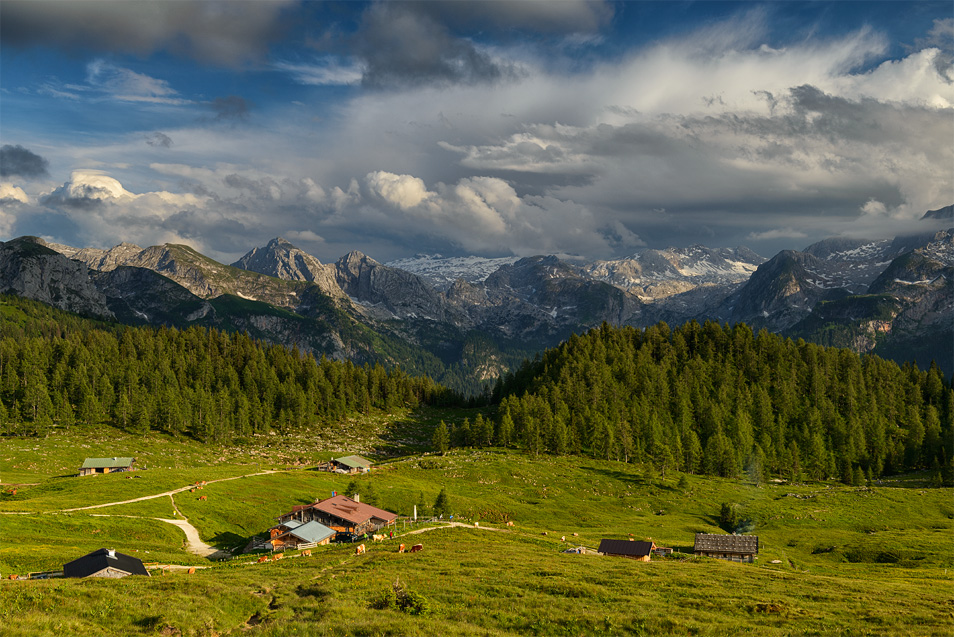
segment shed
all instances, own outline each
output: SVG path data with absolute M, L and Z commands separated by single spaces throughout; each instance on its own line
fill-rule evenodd
M 113 457 L 109 458 L 86 458 L 83 464 L 79 470 L 79 476 L 101 474 L 133 470 L 133 465 L 136 458 L 128 457 Z
M 277 549 L 281 547 L 303 549 L 328 544 L 337 532 L 316 521 L 310 521 L 303 524 L 299 524 L 273 538 L 272 542 L 273 548 Z
M 65 564 L 63 568 L 63 577 L 93 577 L 120 578 L 130 575 L 150 575 L 140 559 L 117 552 L 112 549 L 102 548 Z
M 625 540 L 602 539 L 598 549 L 599 553 L 606 555 L 620 556 L 647 562 L 650 561 L 652 551 L 656 548 L 653 542 Z
M 694 555 L 704 556 L 739 562 L 753 562 L 758 553 L 759 545 L 758 536 L 750 535 L 732 535 L 697 533 L 695 536 Z
M 346 473 L 365 473 L 371 470 L 373 463 L 363 457 L 355 455 L 350 455 L 344 457 L 333 459 L 331 462 L 334 470 L 340 470 Z

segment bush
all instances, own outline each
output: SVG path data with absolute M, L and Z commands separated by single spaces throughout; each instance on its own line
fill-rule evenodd
M 385 590 L 381 597 L 371 602 L 370 608 L 382 610 L 399 610 L 411 615 L 428 615 L 431 611 L 429 602 L 423 595 L 409 590 L 398 578 L 391 587 Z

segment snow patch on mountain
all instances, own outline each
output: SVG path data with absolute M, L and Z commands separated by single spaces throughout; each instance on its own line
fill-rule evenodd
M 431 255 L 418 254 L 413 257 L 394 260 L 384 264 L 389 267 L 401 269 L 417 275 L 433 284 L 438 290 L 445 291 L 458 279 L 471 283 L 480 283 L 503 265 L 511 265 L 517 261 L 519 257 L 486 258 L 473 256 L 459 257 L 445 257 L 439 254 Z

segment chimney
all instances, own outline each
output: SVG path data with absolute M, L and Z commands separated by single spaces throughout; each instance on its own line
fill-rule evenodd
M 107 553 L 108 557 L 114 558 L 116 557 L 115 550 L 113 549 L 107 549 Z
M 358 494 L 354 494 L 352 498 L 354 501 L 360 503 L 360 495 Z

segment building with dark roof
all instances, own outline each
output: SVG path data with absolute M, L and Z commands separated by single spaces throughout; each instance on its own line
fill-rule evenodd
M 79 476 L 110 473 L 120 471 L 131 471 L 136 458 L 128 457 L 113 457 L 111 458 L 86 458 L 83 464 L 79 470 Z
M 654 543 L 650 541 L 642 541 L 602 539 L 598 548 L 598 552 L 604 555 L 608 555 L 624 557 L 641 561 L 650 561 L 652 551 L 656 548 Z
M 393 525 L 399 515 L 358 501 L 343 495 L 336 496 L 308 505 L 296 505 L 292 510 L 278 518 L 280 523 L 296 520 L 302 522 L 316 521 L 342 534 L 360 535 L 366 533 L 372 533 L 384 527 Z
M 63 577 L 93 577 L 120 578 L 130 575 L 150 575 L 140 559 L 117 552 L 112 549 L 103 548 L 64 564 L 63 571 Z
M 739 562 L 753 562 L 758 553 L 759 547 L 758 536 L 750 535 L 732 535 L 697 533 L 695 536 L 694 555 L 704 556 Z

